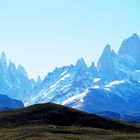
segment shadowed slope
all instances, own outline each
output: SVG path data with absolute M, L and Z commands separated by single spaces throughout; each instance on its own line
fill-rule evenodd
M 139 128 L 130 125 L 104 118 L 99 116 L 86 113 L 79 111 L 75 109 L 70 108 L 55 104 L 49 103 L 45 104 L 34 105 L 23 109 L 1 112 L 0 115 L 0 126 L 5 127 L 12 127 L 25 125 L 42 124 L 49 124 L 61 126 L 78 126 L 91 127 L 107 129 L 129 130 L 139 130 Z
M 18 100 L 12 99 L 5 95 L 0 94 L 0 111 L 5 110 L 10 110 L 19 108 L 23 108 L 24 106 L 22 102 Z

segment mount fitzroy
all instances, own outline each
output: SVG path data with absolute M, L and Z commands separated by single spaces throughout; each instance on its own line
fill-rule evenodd
M 25 70 L 21 65 L 17 69 L 14 64 L 10 62 L 8 67 L 6 61 L 5 56 L 3 53 L 0 62 L 0 82 L 1 86 L 0 88 L 0 92 L 10 97 L 15 99 L 22 100 L 25 106 L 40 103 L 52 102 L 68 106 L 82 110 L 87 112 L 100 114 L 105 115 L 110 114 L 110 117 L 120 115 L 124 117 L 129 116 L 140 116 L 140 39 L 137 34 L 133 34 L 132 36 L 122 42 L 121 46 L 118 52 L 116 53 L 111 49 L 110 44 L 106 46 L 97 64 L 97 68 L 93 63 L 88 67 L 85 63 L 83 58 L 79 59 L 75 65 L 65 66 L 60 68 L 56 68 L 53 72 L 48 73 L 48 74 L 43 81 L 40 78 L 36 81 L 29 79 Z

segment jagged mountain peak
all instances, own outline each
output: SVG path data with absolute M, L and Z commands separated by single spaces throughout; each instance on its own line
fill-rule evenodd
M 23 66 L 22 65 L 18 65 L 17 70 L 25 75 L 27 75 L 27 73 Z
M 97 72 L 97 69 L 94 62 L 93 61 L 89 67 L 89 70 L 92 71 Z
M 140 40 L 139 36 L 135 33 L 130 37 L 128 38 L 123 41 L 120 48 L 118 52 L 119 55 L 122 56 L 128 55 L 136 59 L 137 60 L 139 60 L 140 58 Z
M 42 81 L 41 77 L 39 76 L 38 75 L 37 81 Z
M 103 52 L 110 52 L 111 51 L 111 47 L 110 44 L 107 44 L 105 47 Z
M 92 62 L 89 68 L 96 68 L 96 67 L 94 62 Z
M 102 65 L 104 62 L 104 64 L 108 62 L 106 61 L 111 61 L 112 57 L 114 57 L 116 55 L 114 51 L 110 49 L 112 48 L 111 47 L 108 43 L 108 45 L 106 45 L 100 58 L 99 59 L 99 60 L 97 64 L 97 68 L 101 67 L 98 65 Z
M 139 35 L 135 33 L 134 32 L 130 38 L 137 39 L 139 39 Z
M 9 63 L 9 67 L 12 67 L 16 68 L 16 66 L 10 59 Z
M 7 63 L 6 56 L 4 52 L 1 53 L 0 66 L 0 76 L 4 77 L 2 76 L 5 75 L 7 74 L 7 67 L 8 69 Z
M 91 76 L 92 74 L 92 78 L 94 76 L 95 78 L 98 74 L 97 69 L 94 62 L 92 62 L 88 69 L 88 71 L 90 74 Z
M 76 67 L 80 68 L 81 69 L 86 69 L 87 67 L 87 66 L 84 59 L 82 58 L 78 59 L 78 61 L 76 63 Z
M 5 67 L 7 67 L 7 61 L 6 56 L 4 52 L 2 52 L 1 55 L 1 60 L 0 58 L 1 64 Z
M 2 52 L 1 55 L 1 59 L 5 59 L 6 61 L 6 56 L 5 52 Z
M 42 82 L 42 80 L 40 76 L 38 76 L 37 80 L 37 84 L 43 83 Z
M 101 56 L 100 59 L 106 57 L 111 56 L 115 56 L 116 55 L 114 51 L 115 50 L 112 50 L 110 45 L 108 43 L 105 47 Z
M 115 52 L 112 50 L 111 49 L 110 45 L 106 45 L 106 47 L 105 47 L 101 56 L 99 59 L 98 63 L 97 64 L 97 68 L 99 72 L 100 72 L 103 77 L 113 79 L 114 71 L 113 72 L 114 62 L 113 61 L 116 56 Z
M 20 100 L 24 101 L 27 98 L 32 94 L 33 94 L 34 87 L 36 83 L 33 83 L 29 78 L 24 68 L 20 64 L 17 68 L 16 66 L 10 59 L 8 64 L 7 61 L 6 56 L 4 52 L 1 53 L 0 64 L 0 81 L 1 85 L 0 92 L 4 93 L 6 95 L 11 98 Z
M 15 64 L 14 63 L 10 61 L 8 67 L 9 77 L 10 75 L 10 78 L 12 73 L 12 77 L 14 72 L 14 77 L 12 79 L 12 81 L 17 79 L 15 78 L 16 76 L 17 69 Z

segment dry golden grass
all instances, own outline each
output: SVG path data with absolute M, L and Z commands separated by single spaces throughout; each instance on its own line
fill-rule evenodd
M 72 127 L 67 127 L 48 125 L 35 125 L 31 126 L 26 126 L 14 128 L 1 128 L 0 131 L 0 140 L 140 140 L 140 133 L 131 133 L 107 130 L 94 128 L 77 127 L 71 126 Z

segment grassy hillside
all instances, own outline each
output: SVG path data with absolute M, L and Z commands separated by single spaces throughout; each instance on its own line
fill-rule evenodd
M 0 140 L 20 140 L 24 139 L 31 140 L 37 140 L 39 139 L 44 140 L 48 139 L 49 140 L 62 140 L 66 139 L 79 140 L 98 140 L 102 139 L 119 140 L 123 139 L 123 140 L 127 139 L 136 140 L 140 139 L 140 128 L 133 125 L 131 125 L 127 123 L 115 121 L 101 117 L 99 116 L 86 113 L 59 105 L 48 103 L 49 104 L 44 104 L 36 105 L 22 109 L 11 111 L 0 112 Z

